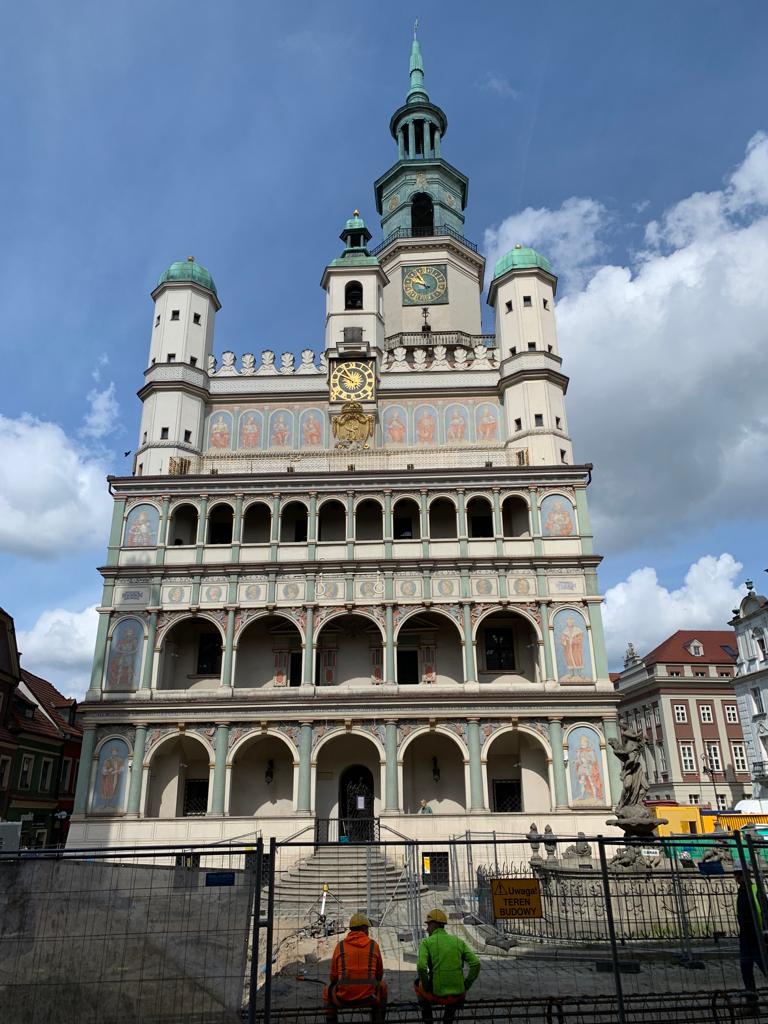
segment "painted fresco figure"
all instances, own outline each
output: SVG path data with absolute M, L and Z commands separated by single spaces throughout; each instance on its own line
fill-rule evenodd
M 573 616 L 567 616 L 566 625 L 560 636 L 560 643 L 563 650 L 563 654 L 568 676 L 584 676 L 584 631 L 578 627 Z
M 114 807 L 118 803 L 121 777 L 125 769 L 125 760 L 119 756 L 119 751 L 117 747 L 112 747 L 109 755 L 104 761 L 100 773 L 99 786 L 100 798 L 105 807 Z
M 565 508 L 564 503 L 560 500 L 556 500 L 547 514 L 544 524 L 544 531 L 546 535 L 557 537 L 563 537 L 572 535 L 574 531 L 574 527 L 572 517 L 569 511 Z
M 129 689 L 135 687 L 137 682 L 136 678 L 137 656 L 139 651 L 141 639 L 140 628 L 137 623 L 130 621 L 117 626 L 113 635 L 107 674 L 107 689 Z
M 258 448 L 261 440 L 261 431 L 260 426 L 255 416 L 250 412 L 246 417 L 241 430 L 242 447 L 247 448 Z
M 576 751 L 574 767 L 575 775 L 580 788 L 579 799 L 602 802 L 604 798 L 604 793 L 600 770 L 599 758 L 587 735 L 581 734 L 579 741 L 579 746 Z
M 449 441 L 464 441 L 466 432 L 466 420 L 459 410 L 455 409 L 452 415 L 447 428 L 446 434 Z
M 282 447 L 287 445 L 289 439 L 290 431 L 285 421 L 283 414 L 279 413 L 276 417 L 272 428 L 271 441 L 272 445 Z
M 310 412 L 305 419 L 303 425 L 303 443 L 308 446 L 316 446 L 321 444 L 322 436 L 321 424 L 314 413 Z
M 478 436 L 480 440 L 489 441 L 497 438 L 497 425 L 496 418 L 488 405 L 483 409 L 483 413 L 478 422 Z
M 215 419 L 211 427 L 211 448 L 228 449 L 230 446 L 230 430 L 224 415 L 220 413 Z
M 418 419 L 417 426 L 417 439 L 420 444 L 433 444 L 435 437 L 435 430 L 436 424 L 434 416 L 426 409 Z
M 127 541 L 127 545 L 132 547 L 151 546 L 154 544 L 154 532 L 149 514 L 142 510 L 137 515 L 135 519 L 131 524 L 128 530 Z
M 390 441 L 395 444 L 401 444 L 405 443 L 406 437 L 406 427 L 400 418 L 398 411 L 396 409 L 388 419 L 387 428 L 387 434 Z

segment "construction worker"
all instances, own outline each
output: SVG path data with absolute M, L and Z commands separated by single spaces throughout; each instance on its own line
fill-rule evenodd
M 480 970 L 480 960 L 463 940 L 446 932 L 447 917 L 443 910 L 438 908 L 429 912 L 426 919 L 428 937 L 420 943 L 417 966 L 418 976 L 415 987 L 423 1022 L 432 1024 L 432 1005 L 444 1006 L 443 1024 L 453 1022 L 457 1008 L 463 1005 L 468 991 L 477 978 Z M 465 978 L 464 971 L 465 963 L 469 967 Z
M 329 983 L 323 991 L 327 1024 L 337 1024 L 337 1009 L 371 1007 L 371 1024 L 383 1024 L 385 1019 L 388 990 L 383 978 L 383 961 L 378 943 L 369 937 L 370 922 L 364 914 L 356 913 L 351 916 L 348 935 L 336 945 L 332 959 Z

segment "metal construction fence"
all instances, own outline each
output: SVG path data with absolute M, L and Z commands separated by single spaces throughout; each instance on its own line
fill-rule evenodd
M 768 923 L 766 892 L 768 842 L 741 834 L 672 838 L 627 842 L 619 838 L 485 834 L 416 843 L 379 822 L 359 841 L 332 828 L 309 829 L 283 842 L 174 847 L 0 852 L 0 1020 L 23 1024 L 126 1024 L 222 1024 L 230 1022 L 324 1021 L 323 992 L 333 951 L 353 912 L 365 912 L 382 953 L 389 992 L 388 1022 L 421 1021 L 413 989 L 418 951 L 427 913 L 438 906 L 446 912 L 449 926 L 481 957 L 481 972 L 459 1016 L 465 1020 L 553 1023 L 768 1020 L 763 923 Z M 756 890 L 751 912 L 759 945 L 754 956 L 758 985 L 756 1000 L 745 997 L 736 909 L 735 866 L 744 869 Z M 341 1014 L 342 1021 L 370 1019 L 359 1011 Z

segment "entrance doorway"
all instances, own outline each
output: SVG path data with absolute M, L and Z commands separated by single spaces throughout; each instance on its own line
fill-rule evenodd
M 358 764 L 347 767 L 340 775 L 339 788 L 339 837 L 345 836 L 352 842 L 368 842 L 374 840 L 374 786 L 372 772 L 366 766 Z
M 503 780 L 495 779 L 493 783 L 493 808 L 495 812 L 507 813 L 522 812 L 521 784 L 520 780 Z
M 420 681 L 419 670 L 419 654 L 418 650 L 409 650 L 398 650 L 397 655 L 397 682 L 401 685 L 418 685 Z

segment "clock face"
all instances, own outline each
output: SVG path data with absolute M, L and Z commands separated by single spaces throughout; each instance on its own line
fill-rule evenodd
M 373 400 L 375 388 L 375 376 L 372 361 L 350 360 L 335 362 L 332 366 L 330 378 L 330 400 L 359 401 Z
M 403 292 L 403 304 L 408 305 L 425 305 L 446 303 L 448 299 L 447 278 L 447 267 L 444 263 L 440 265 L 425 265 L 403 268 L 402 286 Z

